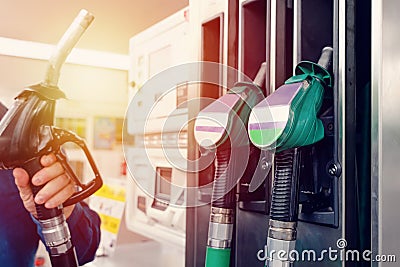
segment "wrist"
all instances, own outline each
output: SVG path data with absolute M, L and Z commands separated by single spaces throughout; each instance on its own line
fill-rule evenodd
M 70 206 L 64 207 L 64 214 L 66 219 L 68 219 L 72 213 L 74 209 L 75 205 L 75 204 Z

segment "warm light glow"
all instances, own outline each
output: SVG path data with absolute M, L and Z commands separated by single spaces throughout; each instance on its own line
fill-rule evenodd
M 127 55 L 105 52 L 90 50 L 74 48 L 68 57 L 66 63 L 105 68 L 121 70 L 128 70 L 129 66 L 129 56 Z M 48 60 L 55 47 L 55 45 L 12 39 L 10 38 L 0 37 L 0 55 L 11 56 L 34 59 L 44 60 Z

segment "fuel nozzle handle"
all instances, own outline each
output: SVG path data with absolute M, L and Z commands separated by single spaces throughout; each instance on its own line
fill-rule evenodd
M 329 67 L 332 63 L 332 57 L 333 53 L 331 48 L 326 48 L 321 52 L 321 57 L 319 61 L 323 66 L 309 61 L 302 61 L 296 66 L 295 75 L 287 80 L 286 82 L 253 108 L 249 119 L 248 130 L 251 142 L 256 146 L 265 150 L 269 150 L 276 149 L 277 152 L 292 148 L 304 146 L 312 144 L 320 140 L 324 137 L 324 130 L 322 122 L 318 117 L 318 113 L 323 101 L 324 91 L 328 88 L 332 86 L 332 76 L 325 67 Z

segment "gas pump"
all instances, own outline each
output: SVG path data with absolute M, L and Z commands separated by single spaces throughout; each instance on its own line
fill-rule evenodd
M 276 149 L 274 176 L 273 182 L 266 256 L 266 266 L 292 266 L 292 259 L 290 254 L 295 248 L 297 233 L 297 225 L 299 209 L 299 178 L 305 166 L 303 152 L 303 147 L 311 146 L 324 138 L 324 124 L 319 117 L 324 95 L 324 90 L 328 90 L 332 85 L 332 78 L 327 70 L 331 64 L 333 51 L 331 47 L 325 47 L 317 64 L 306 61 L 301 62 L 297 65 L 294 76 L 287 80 L 283 85 L 253 108 L 249 121 L 248 128 L 250 139 L 254 145 L 262 149 Z M 307 203 L 308 200 L 304 199 L 304 212 L 309 213 L 313 205 L 321 208 L 324 203 L 319 203 L 319 199 L 315 198 L 313 204 Z M 273 252 L 285 251 L 279 255 Z
M 265 124 L 249 126 L 250 137 L 254 143 L 259 142 L 261 167 L 268 167 L 271 155 L 266 148 L 270 145 L 277 150 L 273 170 L 262 183 L 266 175 L 243 176 L 237 186 L 237 193 L 231 263 L 231 267 L 265 266 L 265 258 L 277 243 L 283 245 L 280 249 L 312 252 L 293 265 L 300 267 L 321 266 L 331 267 L 342 266 L 365 266 L 370 263 L 347 260 L 340 256 L 350 251 L 371 248 L 370 218 L 379 213 L 370 213 L 371 203 L 376 203 L 378 194 L 370 190 L 371 171 L 377 171 L 369 152 L 372 125 L 368 127 L 368 117 L 373 110 L 369 96 L 371 90 L 364 87 L 371 75 L 370 44 L 371 37 L 367 25 L 375 25 L 369 20 L 370 2 L 331 0 L 299 0 L 285 1 L 242 0 L 230 2 L 229 21 L 239 21 L 237 38 L 228 44 L 232 46 L 239 44 L 239 51 L 230 51 L 228 56 L 238 59 L 238 70 L 252 79 L 260 62 L 267 62 L 265 94 L 273 99 L 283 92 L 282 88 L 275 90 L 293 75 L 293 67 L 298 65 L 295 75 L 284 88 L 292 90 L 293 99 L 286 102 L 286 107 L 275 107 L 260 115 L 254 107 L 253 112 L 257 119 L 264 120 Z M 204 266 L 207 214 L 201 207 L 191 213 L 193 219 L 188 221 L 190 237 L 187 248 L 187 266 Z M 311 127 L 305 130 L 294 120 L 289 120 L 292 112 L 289 103 L 296 104 L 302 94 L 303 87 L 313 88 L 305 76 L 311 72 L 318 83 L 325 83 L 326 88 L 317 90 L 325 94 L 312 96 L 304 108 L 316 108 L 312 112 L 303 116 L 313 116 Z M 329 77 L 314 64 L 298 64 L 302 61 L 317 62 L 322 48 L 328 45 L 333 47 L 333 57 L 332 76 L 324 82 L 323 76 Z M 197 147 L 189 135 L 190 153 L 195 154 Z M 289 262 L 276 260 L 267 262 L 271 265 L 289 265 Z M 338 253 L 332 258 L 323 253 L 330 248 Z M 272 132 L 270 139 L 255 140 L 264 136 L 268 129 Z M 270 233 L 268 253 L 265 247 L 268 228 Z M 195 178 L 200 182 L 205 173 L 199 173 Z M 273 177 L 283 182 L 272 184 Z M 278 238 L 278 234 L 288 238 Z M 268 113 L 272 119 L 268 122 Z

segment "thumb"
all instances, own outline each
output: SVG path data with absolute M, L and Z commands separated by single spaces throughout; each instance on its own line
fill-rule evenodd
M 14 179 L 15 177 L 15 182 L 17 186 L 19 189 L 22 188 L 29 187 L 30 190 L 29 181 L 29 176 L 27 172 L 24 169 L 20 168 L 15 168 L 13 171 Z
M 20 196 L 26 209 L 34 215 L 36 215 L 36 210 L 35 205 L 33 200 L 33 196 L 29 181 L 29 179 L 30 179 L 28 174 L 24 169 L 20 168 L 16 168 L 13 170 L 13 174 L 15 179 L 15 183 L 20 193 Z

